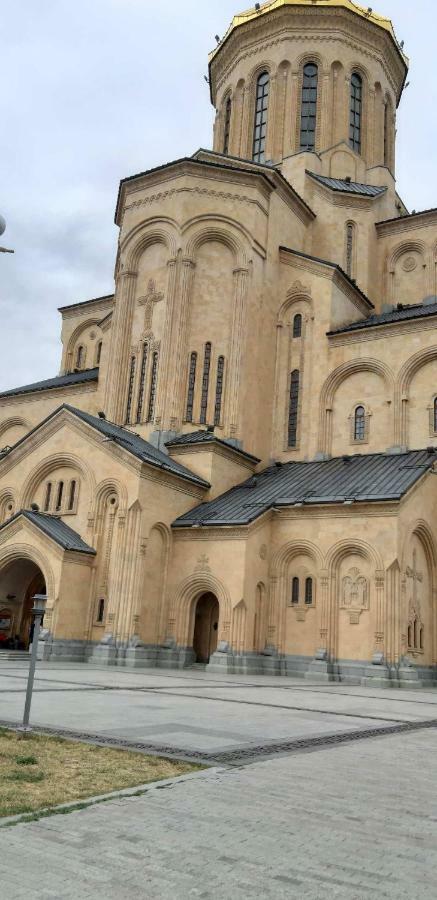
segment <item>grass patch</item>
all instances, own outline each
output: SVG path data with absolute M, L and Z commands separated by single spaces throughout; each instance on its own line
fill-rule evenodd
M 24 753 L 23 738 L 12 731 L 0 728 L 0 817 L 37 812 L 42 809 L 49 809 L 64 803 L 73 803 L 90 797 L 173 777 L 200 769 L 201 767 L 182 762 L 172 761 L 128 751 L 111 749 L 67 740 L 63 738 L 34 735 L 26 736 Z

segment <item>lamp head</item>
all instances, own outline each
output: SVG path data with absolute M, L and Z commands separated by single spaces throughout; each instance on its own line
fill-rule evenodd
M 3 216 L 0 215 L 0 234 L 1 236 L 4 232 L 6 228 L 6 222 Z
M 45 611 L 47 602 L 47 594 L 37 594 L 33 596 L 33 601 L 34 603 L 32 611 L 34 615 L 43 615 Z

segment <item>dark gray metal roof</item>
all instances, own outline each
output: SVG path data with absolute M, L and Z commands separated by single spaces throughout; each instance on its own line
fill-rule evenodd
M 248 524 L 270 509 L 300 505 L 318 505 L 335 503 L 397 501 L 437 462 L 437 455 L 426 450 L 419 450 L 400 454 L 374 454 L 343 457 L 317 462 L 293 462 L 282 465 L 274 465 L 210 502 L 202 504 L 177 519 L 173 524 L 175 528 L 199 526 L 223 526 Z
M 99 368 L 91 369 L 75 373 L 71 373 L 59 376 L 46 380 L 23 386 L 0 393 L 0 399 L 32 392 L 36 392 L 88 383 L 98 381 Z
M 0 527 L 0 531 L 7 527 L 21 516 L 28 520 L 64 549 L 89 555 L 96 555 L 96 551 L 82 540 L 81 536 L 67 525 L 59 518 L 48 514 L 31 510 L 21 510 Z
M 361 195 L 371 198 L 377 197 L 386 192 L 387 188 L 383 186 L 378 186 L 337 179 L 319 175 L 306 170 L 308 175 L 323 185 L 335 191 Z
M 212 432 L 204 430 L 199 430 L 194 432 L 180 435 L 165 443 L 167 447 L 191 445 L 210 443 L 216 443 L 225 447 L 245 457 L 252 462 L 257 464 L 261 461 L 256 457 L 248 453 L 225 439 L 221 439 Z
M 422 304 L 401 308 L 397 308 L 392 311 L 378 315 L 372 315 L 368 318 L 359 322 L 356 322 L 327 334 L 331 335 L 346 333 L 374 327 L 388 325 L 394 323 L 433 316 L 437 315 L 437 302 L 424 306 Z
M 71 406 L 65 404 L 63 408 L 68 410 L 76 416 L 97 430 L 106 438 L 131 453 L 137 458 L 155 467 L 179 476 L 191 482 L 208 488 L 210 484 L 192 472 L 188 468 L 173 460 L 165 453 L 156 448 L 138 435 L 105 420 L 98 418 Z
M 109 295 L 104 295 L 99 297 L 93 298 L 83 301 L 79 301 L 78 303 L 70 304 L 58 308 L 58 311 L 61 312 L 72 309 L 87 306 L 87 305 L 101 301 L 114 299 L 115 295 L 111 294 Z

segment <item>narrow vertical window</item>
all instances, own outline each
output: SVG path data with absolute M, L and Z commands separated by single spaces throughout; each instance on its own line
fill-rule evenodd
M 219 427 L 221 420 L 222 397 L 223 393 L 224 367 L 225 361 L 223 356 L 219 356 L 217 367 L 216 391 L 215 402 L 214 425 Z
M 186 422 L 193 422 L 194 397 L 197 365 L 197 353 L 192 351 L 190 358 L 188 388 L 186 412 Z
M 200 424 L 206 424 L 207 416 L 210 371 L 211 363 L 211 343 L 206 343 L 205 348 L 203 373 L 200 416 Z
M 436 434 L 437 432 L 437 396 L 434 400 L 433 409 L 434 410 L 433 415 L 433 429 Z
M 147 422 L 152 422 L 154 416 L 155 408 L 156 395 L 157 381 L 158 359 L 158 352 L 154 351 L 152 359 L 152 364 L 150 385 L 150 389 Z
M 387 100 L 384 105 L 384 165 L 389 165 L 388 155 L 388 151 L 389 141 L 388 137 L 389 119 L 389 109 Z
M 346 227 L 346 271 L 347 275 L 351 278 L 353 277 L 353 273 L 354 243 L 354 227 L 353 223 L 348 223 Z
M 264 72 L 259 77 L 257 81 L 256 92 L 256 100 L 254 130 L 253 145 L 253 161 L 261 163 L 265 163 L 265 156 L 267 129 L 269 94 L 269 76 L 268 72 Z
M 224 131 L 223 146 L 223 153 L 227 156 L 229 152 L 230 132 L 231 127 L 232 105 L 232 101 L 230 96 L 226 102 L 225 113 Z
M 64 482 L 60 481 L 58 485 L 57 495 L 56 502 L 56 510 L 58 511 L 62 508 L 62 504 L 64 487 Z
M 139 423 L 142 421 L 145 392 L 146 376 L 147 372 L 148 350 L 148 346 L 146 342 L 143 346 L 143 350 L 141 363 L 140 378 L 136 422 Z
M 131 418 L 133 395 L 135 378 L 136 360 L 133 356 L 130 363 L 129 378 L 128 393 L 126 413 L 126 423 L 130 425 Z
M 44 506 L 44 512 L 48 512 L 50 508 L 51 497 L 52 493 L 52 483 L 48 481 L 46 488 Z
M 102 341 L 99 341 L 97 345 L 96 354 L 96 366 L 99 366 L 101 360 L 102 346 Z
M 419 645 L 419 649 L 422 650 L 424 649 L 424 630 L 422 626 L 420 629 Z
M 68 510 L 71 511 L 74 509 L 75 500 L 76 496 L 76 488 L 77 484 L 75 480 L 72 480 L 70 484 L 69 499 L 68 506 Z
M 301 109 L 300 144 L 300 150 L 313 150 L 315 146 L 317 111 L 318 73 L 318 68 L 316 64 L 312 63 L 308 63 L 304 66 L 303 73 Z
M 302 314 L 298 314 L 294 316 L 293 323 L 293 338 L 300 338 L 302 334 Z
M 298 420 L 299 395 L 300 375 L 299 370 L 295 370 L 291 373 L 290 386 L 289 408 L 288 431 L 288 446 L 291 448 L 295 448 L 297 444 Z
M 363 406 L 358 406 L 355 411 L 354 428 L 354 441 L 361 441 L 365 440 L 365 423 L 365 410 Z
M 292 597 L 291 601 L 293 605 L 297 605 L 299 602 L 299 578 L 297 577 L 293 577 L 292 582 Z
M 313 580 L 311 577 L 307 577 L 305 584 L 305 605 L 312 605 L 313 599 Z
M 357 73 L 353 73 L 351 77 L 350 112 L 350 145 L 357 153 L 361 153 L 362 137 L 362 103 L 363 85 L 361 76 Z
M 98 604 L 97 621 L 99 623 L 103 623 L 104 619 L 105 607 L 105 601 L 104 599 L 100 599 Z
M 81 344 L 77 349 L 76 358 L 76 367 L 77 369 L 81 369 L 83 365 L 84 359 L 84 348 Z

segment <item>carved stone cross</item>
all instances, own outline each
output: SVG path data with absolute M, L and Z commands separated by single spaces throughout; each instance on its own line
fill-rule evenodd
M 408 565 L 406 571 L 407 577 L 413 579 L 413 604 L 415 608 L 417 607 L 418 595 L 418 584 L 423 581 L 423 573 L 418 571 L 417 566 L 417 552 L 415 548 L 413 551 L 413 566 L 411 569 Z
M 148 330 L 152 328 L 153 311 L 155 304 L 163 300 L 164 294 L 156 291 L 156 284 L 154 279 L 149 279 L 148 285 L 147 294 L 138 299 L 138 304 L 145 307 L 145 313 L 144 330 Z

